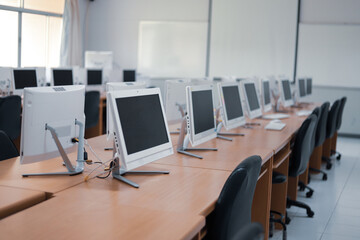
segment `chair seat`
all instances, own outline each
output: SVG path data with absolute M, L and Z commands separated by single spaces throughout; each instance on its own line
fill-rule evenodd
M 287 179 L 286 176 L 278 172 L 275 172 L 274 170 L 272 178 L 272 183 L 274 184 L 278 184 L 286 182 Z

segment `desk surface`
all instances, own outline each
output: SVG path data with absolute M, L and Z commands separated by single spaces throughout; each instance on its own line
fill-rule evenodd
M 0 186 L 0 219 L 8 216 L 22 210 L 32 206 L 45 200 L 46 196 L 45 192 L 36 191 L 24 189 L 10 187 Z

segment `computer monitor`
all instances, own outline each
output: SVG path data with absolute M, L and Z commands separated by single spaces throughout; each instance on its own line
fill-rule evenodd
M 280 82 L 280 94 L 284 107 L 288 107 L 294 104 L 292 97 L 290 85 L 290 81 L 287 79 L 282 79 Z
M 216 129 L 216 116 L 214 106 L 213 85 L 200 85 L 196 86 L 186 86 L 186 100 L 188 115 L 188 133 L 191 144 L 195 146 L 210 140 L 216 138 L 217 134 Z
M 241 98 L 240 88 L 238 82 L 229 82 L 227 83 L 218 83 L 218 89 L 221 108 L 221 113 L 224 126 L 228 130 L 244 125 L 246 123 L 242 105 Z
M 102 69 L 87 69 L 87 85 L 102 85 Z
M 262 116 L 262 111 L 259 103 L 259 99 L 257 93 L 256 87 L 254 82 L 252 81 L 246 80 L 241 82 L 245 97 L 245 101 L 247 106 L 248 112 L 248 116 L 251 120 L 252 119 Z
M 53 76 L 52 81 L 52 86 L 61 86 L 72 85 L 74 84 L 73 77 L 73 71 L 71 68 L 63 69 L 57 68 L 58 69 L 53 68 L 55 69 L 52 69 Z
M 123 173 L 169 155 L 173 154 L 173 148 L 164 111 L 159 87 L 151 89 L 138 89 L 119 91 L 111 91 L 107 93 L 113 118 L 115 125 L 115 141 L 116 151 L 120 158 L 121 163 L 120 166 Z
M 107 83 L 106 86 L 106 92 L 115 91 L 120 91 L 134 89 L 142 89 L 146 88 L 146 83 L 144 82 L 125 82 L 127 83 L 122 82 L 119 82 L 115 83 Z M 114 125 L 112 113 L 111 109 L 108 106 L 106 109 L 106 119 L 107 123 L 106 126 L 107 130 L 106 131 L 108 141 L 113 139 L 114 128 Z M 107 103 L 111 100 L 107 98 Z M 107 97 L 108 98 L 108 94 Z
M 304 78 L 299 78 L 298 81 L 298 93 L 299 99 L 304 99 L 302 98 L 306 97 L 307 93 L 306 92 L 306 83 Z
M 306 93 L 307 95 L 311 95 L 312 93 L 312 78 L 307 78 L 306 81 Z
M 34 69 L 14 68 L 16 69 L 13 69 L 13 91 L 14 95 L 22 95 L 23 93 L 23 89 L 26 87 L 37 87 L 37 79 L 35 67 Z
M 271 98 L 270 81 L 268 80 L 262 79 L 261 81 L 262 99 L 263 111 L 266 112 L 270 111 L 272 109 L 271 102 Z
M 123 70 L 123 82 L 135 82 L 136 80 L 136 70 Z
M 112 69 L 113 65 L 113 52 L 109 51 L 86 51 L 85 54 L 85 68 L 95 68 L 108 69 Z
M 24 88 L 24 98 L 22 118 L 20 160 L 21 164 L 27 164 L 50 159 L 60 155 L 59 147 L 56 142 L 53 133 L 57 137 L 62 147 L 66 153 L 72 152 L 78 144 L 72 139 L 76 138 L 83 139 L 84 131 L 79 126 L 85 126 L 84 104 L 85 86 L 62 86 L 59 87 Z M 78 160 L 83 158 L 83 152 L 78 152 Z M 84 149 L 79 144 L 78 148 L 82 150 Z M 65 175 L 71 175 L 70 172 Z
M 186 114 L 186 86 L 192 85 L 191 81 L 187 79 L 181 79 L 177 80 L 166 80 L 165 83 L 165 92 L 164 96 L 165 96 L 164 100 L 165 104 L 165 110 L 167 118 L 169 124 L 173 124 L 181 122 L 184 116 L 182 114 Z
M 12 91 L 13 77 L 13 75 L 12 68 L 8 67 L 0 67 L 0 85 L 1 93 L 4 95 L 10 95 L 10 91 Z

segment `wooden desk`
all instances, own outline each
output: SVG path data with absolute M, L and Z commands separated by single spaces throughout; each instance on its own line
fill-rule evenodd
M 198 215 L 183 213 L 176 213 L 159 210 L 151 210 L 147 208 L 137 207 L 129 205 L 121 205 L 116 202 L 99 202 L 91 197 L 78 199 L 74 196 L 69 200 L 68 196 L 57 196 L 43 203 L 9 217 L 0 221 L 0 229 L 1 235 L 8 239 L 27 239 L 31 240 L 46 239 L 132 239 L 190 239 L 190 236 L 196 235 L 205 224 L 205 218 Z
M 66 168 L 62 165 L 62 161 L 58 158 L 53 159 L 37 163 L 21 165 L 19 156 L 18 158 L 7 159 L 9 160 L 0 161 L 0 186 L 14 187 L 32 190 L 36 190 L 53 194 L 66 189 L 74 186 L 84 181 L 84 175 L 82 174 L 77 175 L 73 176 L 43 176 L 22 177 L 23 173 L 51 172 L 66 171 Z M 76 159 L 76 153 L 73 153 L 68 155 L 71 160 Z
M 0 219 L 4 218 L 10 215 L 32 206 L 46 200 L 46 196 L 45 192 L 36 191 L 17 188 L 8 187 L 0 186 Z

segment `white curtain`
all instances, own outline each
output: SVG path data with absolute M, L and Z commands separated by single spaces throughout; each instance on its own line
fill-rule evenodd
M 78 0 L 65 0 L 65 5 L 63 17 L 63 26 L 61 44 L 60 63 L 62 67 L 71 66 L 82 66 L 82 37 L 81 33 L 80 22 L 79 5 Z

